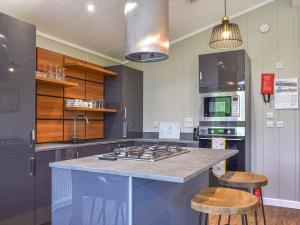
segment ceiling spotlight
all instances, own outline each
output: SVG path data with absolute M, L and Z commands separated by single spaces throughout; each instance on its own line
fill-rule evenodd
M 87 7 L 88 11 L 93 12 L 95 10 L 95 6 L 92 4 L 88 4 Z

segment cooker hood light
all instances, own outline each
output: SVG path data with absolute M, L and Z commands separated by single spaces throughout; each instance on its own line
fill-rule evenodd
M 125 7 L 126 29 L 126 46 L 125 59 L 136 62 L 155 62 L 165 60 L 168 58 L 169 50 L 169 0 L 126 0 Z

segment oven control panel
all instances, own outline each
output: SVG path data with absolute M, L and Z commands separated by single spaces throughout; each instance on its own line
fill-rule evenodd
M 222 137 L 227 136 L 237 136 L 244 137 L 245 135 L 245 127 L 199 127 L 199 136 L 218 136 Z
M 236 131 L 234 128 L 208 128 L 208 135 L 235 135 Z
M 234 117 L 239 117 L 240 113 L 240 101 L 239 96 L 234 96 L 232 97 L 231 106 L 231 116 Z

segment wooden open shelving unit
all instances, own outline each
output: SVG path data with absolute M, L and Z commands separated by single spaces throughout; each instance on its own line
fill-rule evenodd
M 36 81 L 39 83 L 43 83 L 51 85 L 59 86 L 70 87 L 77 87 L 80 85 L 77 83 L 64 80 L 58 80 L 51 78 L 44 77 L 40 76 L 36 76 Z
M 83 62 L 69 62 L 64 64 L 64 67 L 68 68 L 81 69 L 85 69 L 87 71 L 94 73 L 99 73 L 104 75 L 105 76 L 117 76 L 117 73 L 107 70 L 98 66 L 90 65 L 92 64 L 87 64 Z
M 68 111 L 83 111 L 98 112 L 114 113 L 118 112 L 117 111 L 116 109 L 112 109 L 98 108 L 93 108 L 77 107 L 66 107 L 65 110 Z
M 37 48 L 37 66 L 36 70 L 41 71 L 45 71 L 46 65 L 53 64 L 59 67 L 66 68 L 65 72 L 66 80 L 59 80 L 38 76 L 36 78 L 36 115 L 36 143 L 43 143 L 69 141 L 72 139 L 73 125 L 73 121 L 79 113 L 86 116 L 90 122 L 88 123 L 81 117 L 77 118 L 77 127 L 78 139 L 83 140 L 88 140 L 105 138 L 105 125 L 104 121 L 106 113 L 116 113 L 117 109 L 79 108 L 65 108 L 64 103 L 66 99 L 76 99 L 89 100 L 94 99 L 101 100 L 105 100 L 104 76 L 110 76 L 114 77 L 118 75 L 111 71 L 107 70 L 101 66 L 95 64 L 41 48 Z

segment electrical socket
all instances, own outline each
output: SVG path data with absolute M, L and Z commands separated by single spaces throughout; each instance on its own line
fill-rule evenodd
M 266 118 L 269 119 L 274 119 L 274 113 L 272 112 L 267 112 L 266 114 Z
M 269 121 L 266 122 L 267 129 L 268 128 L 273 128 L 274 126 L 274 122 L 269 120 Z
M 277 128 L 283 128 L 284 126 L 284 122 L 282 121 L 277 121 Z

